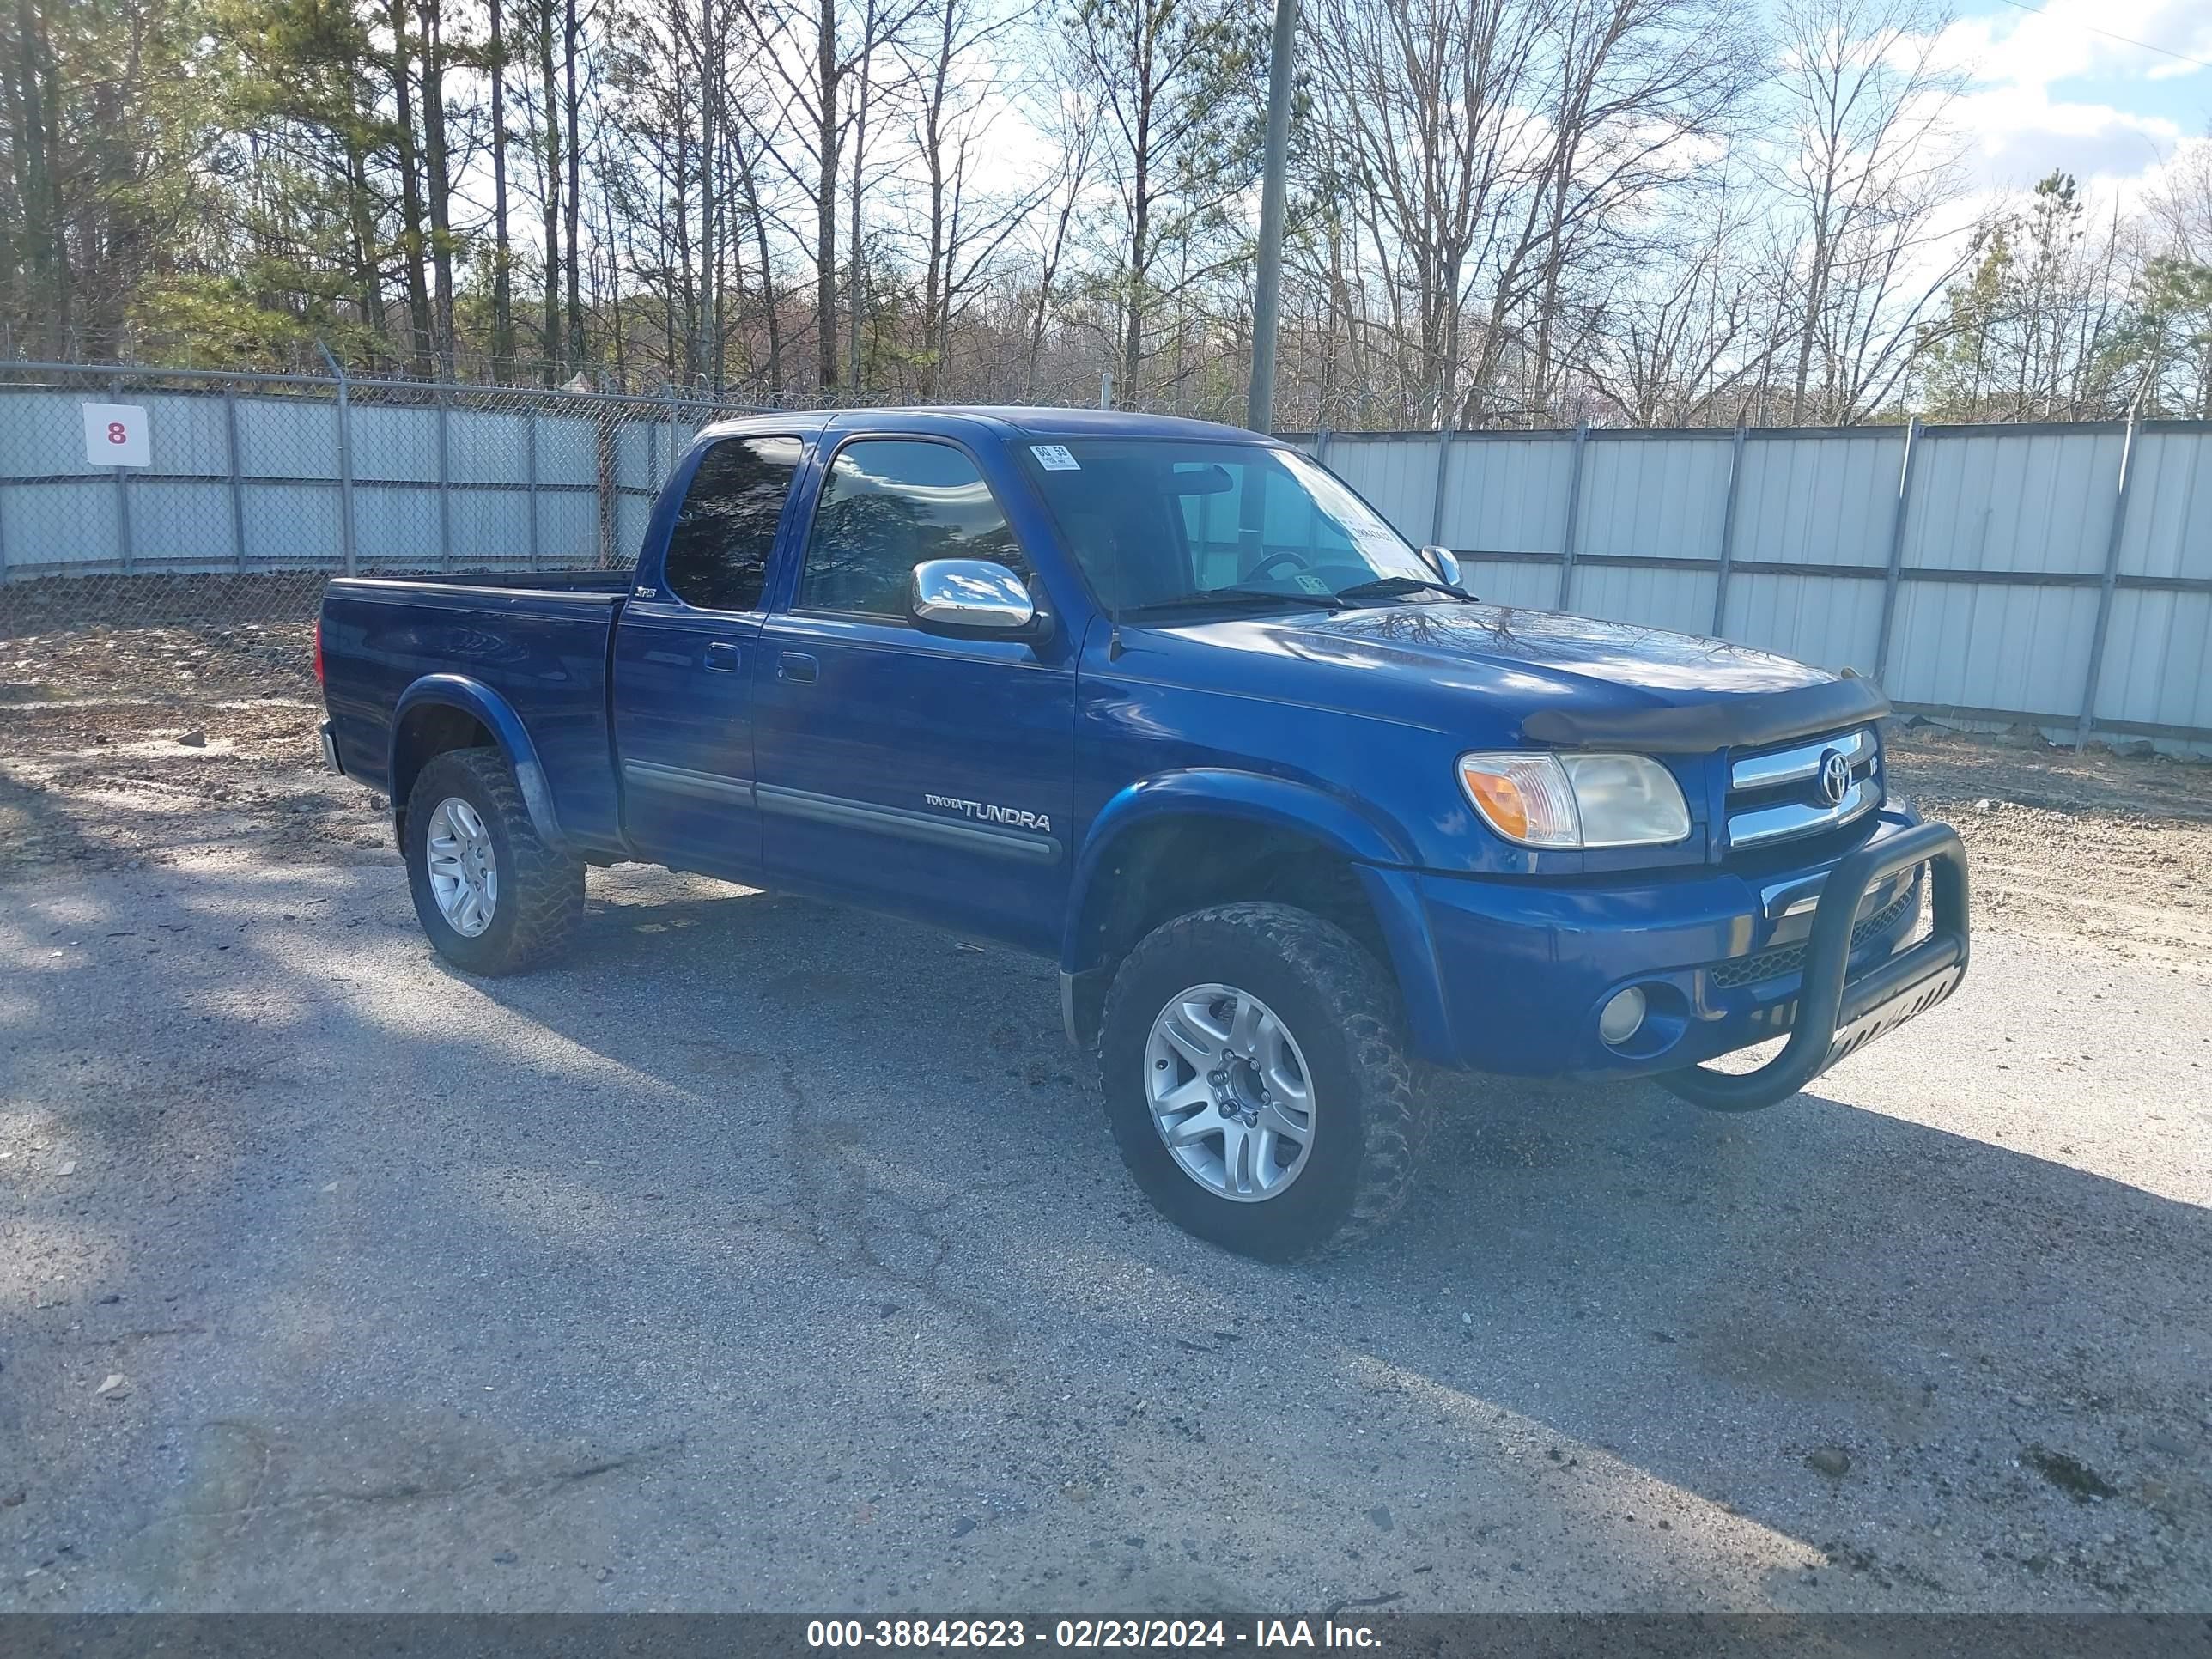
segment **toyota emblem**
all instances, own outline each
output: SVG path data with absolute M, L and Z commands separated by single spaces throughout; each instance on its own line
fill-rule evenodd
M 1822 754 L 1819 775 L 1820 791 L 1824 799 L 1831 806 L 1841 805 L 1851 787 L 1850 763 L 1841 751 L 1831 748 Z

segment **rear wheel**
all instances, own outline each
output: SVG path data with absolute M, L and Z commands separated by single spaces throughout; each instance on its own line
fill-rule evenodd
M 1396 991 L 1382 968 L 1342 929 L 1301 910 L 1273 903 L 1239 903 L 1194 913 L 1164 925 L 1140 942 L 1118 969 L 1103 1013 L 1098 1054 L 1109 1121 L 1126 1164 L 1153 1204 L 1184 1230 L 1240 1253 L 1273 1261 L 1295 1260 L 1359 1241 L 1391 1218 L 1408 1192 L 1425 1119 L 1404 1048 Z
M 409 797 L 404 853 L 417 919 L 441 954 L 469 973 L 491 976 L 526 971 L 559 955 L 583 911 L 585 866 L 546 847 L 532 823 L 510 766 L 496 749 L 473 748 L 444 751 L 424 765 Z

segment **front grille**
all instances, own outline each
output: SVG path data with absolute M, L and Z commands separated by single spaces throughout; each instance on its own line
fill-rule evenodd
M 1882 803 L 1883 787 L 1879 744 L 1871 726 L 1814 738 L 1784 749 L 1731 754 L 1726 822 L 1729 850 L 1741 852 L 1825 833 L 1853 822 Z M 1839 793 L 1830 787 L 1839 776 L 1843 782 Z
M 1708 969 L 1711 984 L 1719 988 L 1736 988 L 1776 978 L 1799 974 L 1802 969 L 1809 941 L 1802 941 L 1714 964 Z M 1909 883 L 1899 896 L 1881 909 L 1856 921 L 1852 932 L 1851 951 L 1854 955 L 1872 939 L 1898 922 L 1917 903 L 1917 884 Z

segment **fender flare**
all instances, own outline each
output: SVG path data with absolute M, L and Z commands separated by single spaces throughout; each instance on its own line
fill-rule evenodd
M 1396 825 L 1378 819 L 1358 804 L 1304 781 L 1229 769 L 1196 768 L 1139 780 L 1112 797 L 1094 818 L 1084 840 L 1072 875 L 1061 957 L 1064 997 L 1073 995 L 1073 981 L 1097 974 L 1102 964 L 1087 958 L 1091 919 L 1112 853 L 1128 833 L 1167 816 L 1212 816 L 1267 827 L 1295 830 L 1351 862 L 1378 925 L 1403 1001 L 1414 1048 L 1425 1057 L 1449 1054 L 1448 1022 L 1431 937 L 1414 871 L 1418 860 Z
M 424 706 L 453 708 L 469 714 L 489 730 L 513 769 L 534 830 L 549 848 L 566 849 L 544 768 L 533 743 L 519 714 L 500 693 L 479 681 L 455 673 L 434 673 L 418 678 L 402 692 L 392 712 L 386 777 L 392 783 L 394 815 L 405 811 L 397 787 L 401 737 L 409 712 Z

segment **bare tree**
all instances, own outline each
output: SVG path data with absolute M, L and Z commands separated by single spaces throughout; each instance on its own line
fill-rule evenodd
M 1119 265 L 1108 286 L 1116 315 L 1120 366 L 1124 386 L 1133 396 L 1141 383 L 1151 348 L 1148 331 L 1156 301 L 1176 298 L 1213 263 L 1182 261 L 1171 283 L 1162 284 L 1163 256 L 1184 254 L 1193 241 L 1224 228 L 1228 202 L 1256 174 L 1257 136 L 1254 76 L 1261 64 L 1258 11 L 1228 0 L 1078 0 L 1065 19 L 1066 78 L 1085 81 L 1101 118 L 1101 162 L 1118 200 L 1111 234 Z
M 1058 182 L 1052 176 L 994 193 L 980 189 L 977 177 L 994 126 L 1008 116 L 1003 94 L 1010 65 L 995 53 L 1022 23 L 1019 15 L 980 0 L 928 0 L 915 27 L 915 56 L 905 77 L 912 88 L 912 145 L 921 173 L 918 241 L 922 262 L 919 394 L 927 400 L 941 395 L 952 328 L 993 263 Z
M 1048 75 L 1032 106 L 1031 124 L 1051 142 L 1058 162 L 1043 184 L 1043 194 L 1020 226 L 1028 239 L 1033 287 L 1024 312 L 1022 397 L 1025 401 L 1036 398 L 1046 335 L 1062 285 L 1064 267 L 1072 252 L 1076 216 L 1093 183 L 1097 127 L 1095 107 L 1084 81 Z
M 841 15 L 837 0 L 747 0 L 761 44 L 763 59 L 784 94 L 776 118 L 755 125 L 756 143 L 812 196 L 817 375 L 825 393 L 838 386 L 842 372 L 838 349 L 838 201 L 841 161 L 853 118 L 844 101 L 851 82 L 878 51 L 905 27 L 921 0 L 868 0 L 858 28 L 853 26 L 850 0 Z
M 1639 260 L 1613 270 L 1577 364 L 1592 388 L 1630 424 L 1640 428 L 1698 426 L 1729 420 L 1747 423 L 1748 392 L 1766 374 L 1771 353 L 1759 349 L 1760 329 L 1784 284 L 1784 251 L 1759 246 L 1752 207 L 1733 178 L 1723 169 L 1715 188 L 1684 208 L 1710 215 L 1704 227 L 1682 226 L 1676 235 L 1645 245 Z
M 1781 0 L 1779 88 L 1789 124 L 1778 179 L 1802 231 L 1791 419 L 1848 422 L 1863 418 L 1893 389 L 1905 370 L 1927 309 L 1972 256 L 1945 216 L 1961 194 L 1948 117 L 1963 82 L 1939 56 L 1939 37 L 1950 19 L 1940 0 Z
M 495 379 L 505 380 L 512 373 L 514 348 L 512 288 L 512 265 L 507 154 L 508 139 L 505 93 L 507 49 L 501 0 L 489 0 L 489 35 L 483 63 L 489 85 L 490 149 L 494 185 L 494 226 L 492 320 L 489 349 Z
M 1403 368 L 1442 420 L 1455 404 L 1464 357 L 1464 301 L 1479 264 L 1490 264 L 1499 307 L 1508 303 L 1519 264 L 1510 252 L 1495 258 L 1500 240 L 1525 248 L 1540 218 L 1540 161 L 1532 153 L 1541 61 L 1559 0 L 1320 0 L 1312 35 L 1319 72 L 1347 155 L 1370 257 L 1389 298 L 1387 326 L 1412 356 Z

